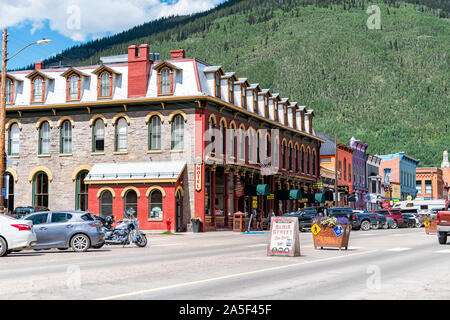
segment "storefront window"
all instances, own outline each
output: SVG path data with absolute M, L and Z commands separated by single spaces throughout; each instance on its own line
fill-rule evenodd
M 100 199 L 100 215 L 101 217 L 112 216 L 113 214 L 113 198 L 111 192 L 106 190 L 102 192 Z
M 133 190 L 128 190 L 125 196 L 124 210 L 127 214 L 128 215 L 133 214 L 137 219 L 137 193 Z
M 155 189 L 150 193 L 149 198 L 149 217 L 150 219 L 161 220 L 163 219 L 163 204 L 162 200 L 163 198 L 162 194 L 160 190 Z

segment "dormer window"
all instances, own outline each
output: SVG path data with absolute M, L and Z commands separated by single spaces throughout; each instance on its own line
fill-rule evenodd
M 44 88 L 43 84 L 44 82 L 43 78 L 39 77 L 36 77 L 33 81 L 32 97 L 32 101 L 35 102 L 43 102 L 44 92 Z
M 233 81 L 234 80 L 230 79 L 228 81 L 228 100 L 230 103 L 234 103 L 234 86 Z
M 254 112 L 257 113 L 258 113 L 258 95 L 256 90 L 253 90 L 253 98 Z
M 99 97 L 103 98 L 107 98 L 112 96 L 112 75 L 105 71 L 100 76 L 100 87 L 99 89 L 100 93 Z
M 154 69 L 157 73 L 157 84 L 158 88 L 157 89 L 158 95 L 173 95 L 175 86 L 175 72 L 179 72 L 182 70 L 175 66 L 165 61 L 163 61 L 155 66 Z
M 65 71 L 65 72 L 60 75 L 65 78 L 66 78 L 66 100 L 69 101 L 77 101 L 81 99 L 81 85 L 82 77 L 89 77 L 88 75 L 81 72 L 74 68 L 70 67 L 70 68 Z
M 221 97 L 221 84 L 220 75 L 217 71 L 215 74 L 215 78 L 214 82 L 215 86 L 215 96 L 219 98 Z
M 164 68 L 161 72 L 160 81 L 160 86 L 161 90 L 160 94 L 164 95 L 168 95 L 171 94 L 170 88 L 171 86 L 170 75 L 170 71 L 168 68 Z
M 79 98 L 79 77 L 75 75 L 74 75 L 69 78 L 69 100 L 78 100 Z
M 11 104 L 13 99 L 12 100 L 13 94 L 13 83 L 10 79 L 6 79 L 6 102 L 7 104 Z
M 246 90 L 247 92 L 245 85 L 241 85 L 241 104 L 242 108 L 246 108 L 247 106 L 247 101 Z

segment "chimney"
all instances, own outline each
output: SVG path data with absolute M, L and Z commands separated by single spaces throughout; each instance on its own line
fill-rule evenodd
M 147 87 L 149 78 L 152 61 L 150 61 L 149 56 L 150 49 L 148 44 L 143 44 L 138 47 L 134 45 L 128 47 L 128 98 L 139 97 L 145 97 L 147 91 Z
M 35 62 L 35 70 L 39 70 L 43 69 L 43 62 Z
M 185 57 L 185 53 L 184 49 L 179 49 L 181 50 L 172 50 L 170 51 L 171 59 L 184 59 Z

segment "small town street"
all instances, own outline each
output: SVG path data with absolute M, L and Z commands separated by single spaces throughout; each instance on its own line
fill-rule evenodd
M 449 297 L 450 279 L 450 245 L 438 245 L 437 235 L 426 235 L 424 229 L 410 229 L 352 231 L 348 250 L 314 250 L 311 232 L 300 233 L 301 257 L 267 257 L 266 249 L 269 239 L 269 234 L 244 234 L 228 231 L 171 235 L 149 234 L 149 246 L 144 248 L 115 246 L 105 246 L 99 250 L 92 249 L 85 253 L 76 253 L 70 250 L 26 251 L 9 255 L 0 261 L 0 294 L 2 299 L 132 299 L 219 300 L 336 299 L 445 299 Z

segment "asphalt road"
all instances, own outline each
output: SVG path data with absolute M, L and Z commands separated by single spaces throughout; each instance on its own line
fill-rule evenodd
M 390 230 L 352 231 L 348 250 L 315 250 L 312 243 L 312 233 L 300 233 L 301 257 L 267 257 L 268 234 L 243 234 L 224 231 L 204 233 L 188 233 L 177 235 L 149 235 L 149 244 L 145 249 L 132 246 L 106 246 L 99 250 L 90 250 L 85 253 L 75 253 L 70 250 L 26 251 L 12 254 L 0 259 L 0 299 L 146 299 L 221 300 L 334 299 L 450 299 L 450 245 L 438 245 L 437 235 L 426 235 L 424 228 Z

